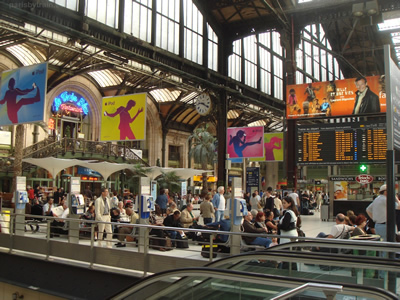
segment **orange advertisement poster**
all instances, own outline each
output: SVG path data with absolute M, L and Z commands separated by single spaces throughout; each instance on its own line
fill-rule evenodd
M 365 78 L 366 80 L 361 79 L 356 82 L 356 78 L 341 80 L 294 85 L 287 85 L 286 112 L 287 119 L 325 117 L 366 115 L 386 112 L 386 98 L 384 76 L 370 76 Z

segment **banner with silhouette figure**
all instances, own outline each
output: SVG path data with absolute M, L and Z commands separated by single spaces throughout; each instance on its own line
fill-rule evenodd
M 264 154 L 263 149 L 263 142 L 264 128 L 261 126 L 257 127 L 243 127 L 227 128 L 227 153 L 229 154 L 229 158 L 242 158 L 259 157 L 263 157 Z
M 108 97 L 103 98 L 102 107 L 101 131 L 100 138 L 101 141 L 113 141 L 136 140 L 145 140 L 146 124 L 146 102 L 147 96 L 146 92 L 141 94 L 134 94 L 118 96 Z
M 264 153 L 264 157 L 262 158 L 251 158 L 250 161 L 283 161 L 284 155 L 283 132 L 277 132 L 273 133 L 264 133 L 264 139 L 263 143 Z
M 0 126 L 7 125 L 13 125 L 27 123 L 44 122 L 44 110 L 47 85 L 47 63 L 42 63 L 34 65 L 11 70 L 4 71 L 1 75 L 0 96 Z

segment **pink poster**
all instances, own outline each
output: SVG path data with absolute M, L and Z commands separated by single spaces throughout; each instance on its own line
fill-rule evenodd
M 264 156 L 263 147 L 263 142 L 264 128 L 261 126 L 257 127 L 245 127 L 227 128 L 227 152 L 230 158 L 241 158 L 262 157 Z

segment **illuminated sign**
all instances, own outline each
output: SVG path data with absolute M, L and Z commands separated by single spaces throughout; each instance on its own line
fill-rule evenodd
M 63 110 L 63 109 L 69 111 L 82 113 L 85 117 L 88 114 L 89 110 L 89 105 L 85 98 L 83 98 L 80 94 L 73 92 L 64 91 L 55 98 L 53 102 L 52 108 L 52 112 L 54 113 L 59 111 L 60 109 Z
M 53 130 L 55 129 L 55 123 L 54 119 L 50 118 L 48 122 L 48 129 Z
M 77 107 L 70 105 L 65 104 L 61 104 L 60 108 L 65 111 L 67 111 L 81 113 L 83 112 L 82 108 Z
M 330 165 L 345 164 L 368 163 L 386 163 L 387 138 L 386 135 L 386 123 L 359 122 L 357 123 L 322 124 L 299 126 L 297 129 L 296 161 L 298 165 Z

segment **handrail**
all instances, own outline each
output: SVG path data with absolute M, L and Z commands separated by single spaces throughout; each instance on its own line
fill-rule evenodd
M 358 240 L 332 239 L 301 237 L 296 237 L 298 241 L 277 245 L 270 248 L 272 250 L 281 250 L 289 248 L 308 247 L 325 247 L 341 249 L 347 246 L 353 249 L 366 250 L 377 250 L 389 252 L 400 252 L 400 244 L 398 243 L 375 241 Z M 125 226 L 141 228 L 173 230 L 178 230 L 188 232 L 196 232 L 211 234 L 220 234 L 232 236 L 233 235 L 253 237 L 286 238 L 293 238 L 293 236 L 266 234 L 258 234 L 238 232 L 217 231 L 215 230 L 173 227 L 159 226 L 143 224 L 123 224 Z M 72 218 L 65 218 L 64 221 L 83 222 L 93 224 L 99 223 L 100 221 L 95 221 Z M 63 219 L 59 217 L 55 218 L 53 217 L 13 213 L 9 215 L 19 215 L 32 218 L 44 218 Z M 106 222 L 101 222 L 106 224 L 109 223 L 117 226 L 120 223 Z
M 220 258 L 209 265 L 218 267 L 224 264 L 234 264 L 238 263 L 245 264 L 247 260 L 251 259 L 270 260 L 292 262 L 298 262 L 330 266 L 337 266 L 349 268 L 368 269 L 378 269 L 383 271 L 396 272 L 400 269 L 400 261 L 396 260 L 387 259 L 380 257 L 366 257 L 350 255 L 332 254 L 319 252 L 317 258 L 315 252 L 310 252 L 296 251 L 296 255 L 293 255 L 294 250 L 289 251 L 285 250 L 276 251 L 280 248 L 275 246 L 261 251 L 252 252 L 244 257 L 243 254 L 224 258 Z M 148 230 L 152 229 L 173 230 L 182 230 L 188 232 L 199 232 L 211 234 L 239 235 L 242 236 L 251 234 L 225 232 L 210 230 L 202 230 L 187 228 L 182 228 L 159 226 L 140 224 L 123 224 L 126 226 Z M 365 250 L 388 251 L 399 251 L 399 247 L 390 243 L 359 241 L 347 241 L 353 249 L 360 248 Z M 285 244 L 285 247 L 296 247 L 300 244 L 308 247 L 312 246 L 327 247 L 343 247 L 343 245 L 338 246 L 331 243 L 338 240 L 329 241 L 329 246 L 324 239 L 313 239 L 312 241 L 306 242 L 297 242 Z M 66 222 L 73 222 L 97 224 L 100 221 L 92 221 L 83 219 L 65 218 Z M 49 240 L 50 226 L 51 219 L 62 219 L 58 217 L 53 217 L 43 216 L 47 221 L 47 240 Z M 91 226 L 90 244 L 93 249 L 94 243 L 94 226 Z M 15 223 L 13 222 L 18 214 L 12 213 L 10 227 Z M 20 216 L 35 218 L 42 217 L 35 215 L 26 215 L 24 214 Z M 116 225 L 120 225 L 122 223 L 104 222 L 100 222 Z M 9 250 L 13 251 L 13 243 L 10 243 Z M 148 249 L 146 245 L 143 253 L 148 253 Z M 12 242 L 13 232 L 11 229 L 10 240 Z M 90 258 L 89 262 L 92 267 L 93 260 Z M 210 261 L 212 261 L 212 255 L 210 255 Z M 362 245 L 355 245 L 358 243 Z
M 330 298 L 330 299 L 334 299 L 333 297 L 339 292 L 343 291 L 343 286 L 341 285 L 323 284 L 310 282 L 300 286 L 287 291 L 281 293 L 275 297 L 271 298 L 271 300 L 276 300 L 285 299 L 303 292 L 307 290 L 317 290 L 321 291 L 325 293 L 325 295 L 329 294 Z
M 245 272 L 228 270 L 223 270 L 212 268 L 188 268 L 184 269 L 178 269 L 166 271 L 154 274 L 139 281 L 125 290 L 114 295 L 109 299 L 116 300 L 123 299 L 135 293 L 163 280 L 170 281 L 172 277 L 176 280 L 167 287 L 163 289 L 163 293 L 169 294 L 176 288 L 175 284 L 179 285 L 180 280 L 184 280 L 180 283 L 187 284 L 189 277 L 202 278 L 206 280 L 221 279 L 226 279 L 233 281 L 245 282 L 264 286 L 271 285 L 292 289 L 309 282 L 318 283 L 322 285 L 328 285 L 331 283 L 320 280 L 311 280 L 308 278 L 284 277 L 275 275 L 263 274 L 253 274 Z M 359 286 L 354 284 L 342 283 L 342 289 L 343 293 L 347 293 L 355 296 L 364 296 L 375 297 L 375 299 L 398 299 L 398 296 L 388 291 L 375 287 Z M 153 297 L 146 299 L 155 299 L 156 295 L 152 295 Z M 159 293 L 153 289 L 151 292 Z

